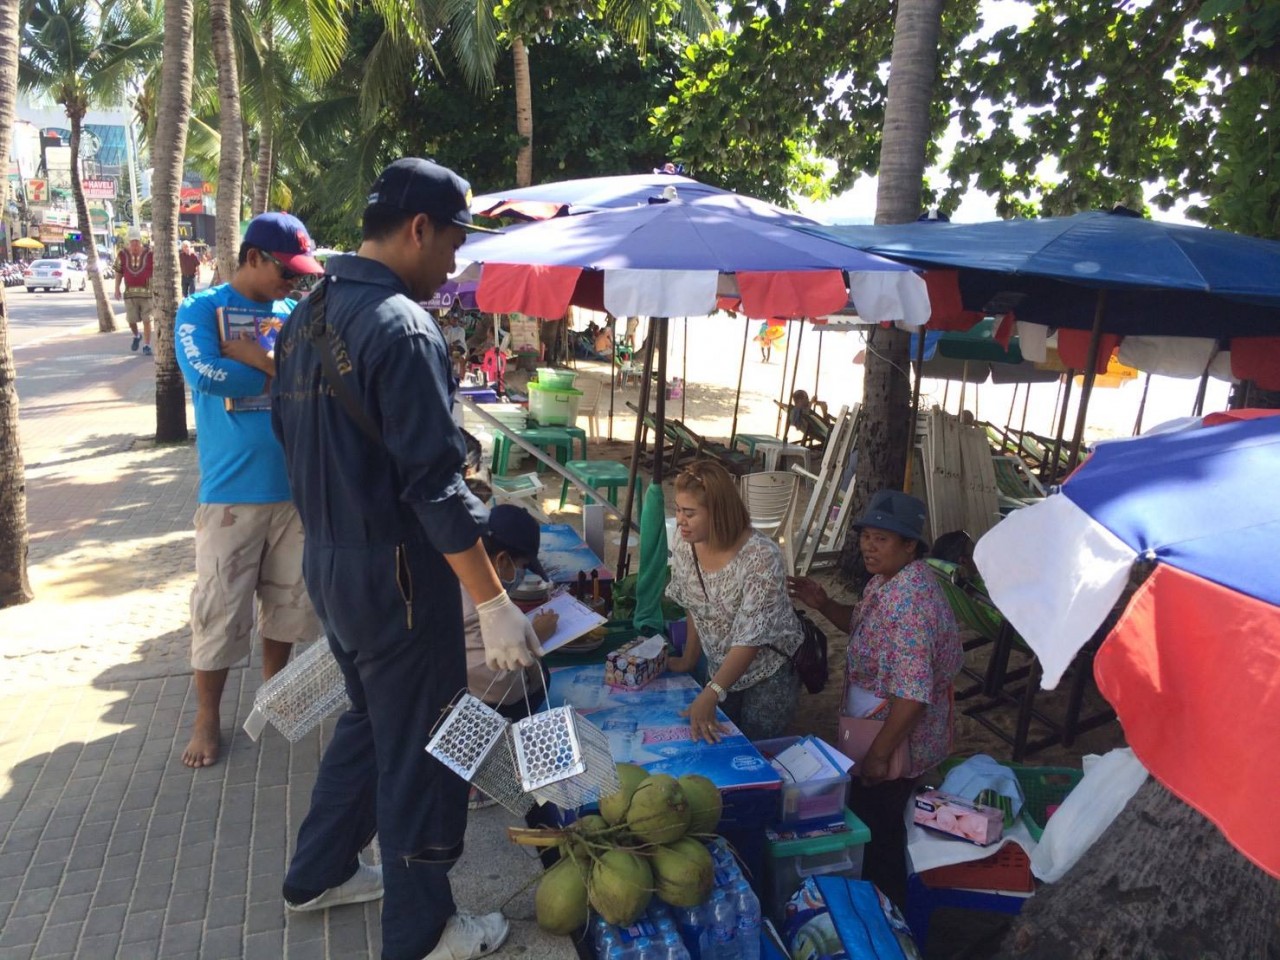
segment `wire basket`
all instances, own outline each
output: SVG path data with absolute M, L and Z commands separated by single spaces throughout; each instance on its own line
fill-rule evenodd
M 517 775 L 512 749 L 510 722 L 478 698 L 468 693 L 462 693 L 439 725 L 426 747 L 426 751 L 449 769 L 473 785 L 513 813 L 522 816 L 533 807 L 533 798 L 524 790 Z
M 253 708 L 243 727 L 251 738 L 256 741 L 267 723 L 272 724 L 289 742 L 297 742 L 334 711 L 347 707 L 348 701 L 344 677 L 326 638 L 311 644 L 284 668 L 260 686 L 255 695 Z
M 621 786 L 606 735 L 571 707 L 566 706 L 539 713 L 516 722 L 513 728 L 515 757 L 522 786 L 540 801 L 553 803 L 562 809 L 574 809 L 620 790 Z

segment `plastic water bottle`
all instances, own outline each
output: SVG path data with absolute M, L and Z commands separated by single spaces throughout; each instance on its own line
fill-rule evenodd
M 657 941 L 648 937 L 641 937 L 634 941 L 635 953 L 635 960 L 665 960 L 666 953 L 665 948 L 661 941 Z
M 662 951 L 659 955 L 662 960 L 692 960 L 691 952 L 684 944 L 679 934 L 674 932 L 669 932 L 663 937 Z
M 675 911 L 677 925 L 692 960 L 706 960 L 709 956 L 709 937 L 705 906 L 699 906 L 680 908 Z
M 637 951 L 631 946 L 625 946 L 620 943 L 615 942 L 608 947 L 604 955 L 605 960 L 637 960 Z
M 738 880 L 731 889 L 737 916 L 738 957 L 742 960 L 759 960 L 761 948 L 760 944 L 762 921 L 759 900 L 745 880 Z
M 709 956 L 704 952 L 704 960 L 737 960 L 738 956 L 736 909 L 733 902 L 724 890 L 716 890 L 712 896 L 709 909 L 710 931 Z

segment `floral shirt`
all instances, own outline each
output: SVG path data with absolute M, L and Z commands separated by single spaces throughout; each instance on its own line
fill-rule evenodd
M 942 590 L 926 562 L 917 559 L 889 580 L 878 574 L 869 581 L 857 610 L 848 647 L 846 674 L 847 685 L 863 688 L 882 699 L 895 696 L 927 704 L 925 713 L 909 735 L 911 764 L 908 776 L 916 777 L 946 757 L 950 749 L 952 730 L 952 682 L 963 664 L 963 653 L 954 616 Z M 877 720 L 888 717 L 887 705 L 873 715 Z
M 780 547 L 758 532 L 754 532 L 730 562 L 717 572 L 703 570 L 700 584 L 691 545 L 682 539 L 677 542 L 673 555 L 671 579 L 666 592 L 668 597 L 685 608 L 695 623 L 701 645 L 708 660 L 708 677 L 718 671 L 732 646 L 774 646 L 789 658 L 804 639 L 800 623 L 786 594 L 784 565 Z M 777 672 L 789 660 L 767 648 L 758 654 L 740 679 L 729 688 L 733 691 L 743 691 Z

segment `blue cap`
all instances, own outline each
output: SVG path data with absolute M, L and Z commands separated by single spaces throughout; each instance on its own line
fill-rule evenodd
M 324 267 L 311 255 L 315 248 L 307 230 L 301 220 L 289 214 L 281 212 L 262 213 L 249 222 L 243 237 L 243 243 L 271 254 L 288 270 L 300 275 L 324 273 Z
M 381 204 L 414 214 L 426 214 L 434 223 L 453 224 L 471 230 L 498 232 L 473 224 L 470 208 L 472 196 L 468 182 L 446 167 L 425 159 L 408 157 L 396 161 L 383 170 L 373 185 L 367 199 L 368 205 Z
M 882 490 L 874 494 L 866 513 L 853 524 L 856 530 L 867 528 L 886 530 L 928 545 L 924 529 L 927 508 L 924 502 L 913 496 L 896 490 Z

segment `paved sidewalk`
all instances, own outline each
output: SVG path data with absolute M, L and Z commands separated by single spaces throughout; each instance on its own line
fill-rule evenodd
M 195 709 L 188 667 L 187 600 L 193 577 L 191 525 L 197 481 L 194 445 L 155 447 L 152 362 L 127 351 L 128 337 L 84 331 L 16 350 L 35 601 L 0 614 L 0 957 L 163 958 L 376 958 L 379 937 L 377 905 L 351 906 L 318 915 L 286 915 L 278 889 L 332 721 L 294 746 L 269 729 L 256 745 L 240 731 L 260 678 L 258 662 L 232 670 L 223 704 L 224 758 L 211 768 L 191 772 L 179 762 Z M 459 906 L 472 912 L 505 908 L 514 932 L 499 956 L 572 958 L 571 942 L 542 935 L 531 921 L 536 862 L 505 840 L 505 827 L 515 819 L 497 807 L 472 815 L 465 856 L 452 873 Z

